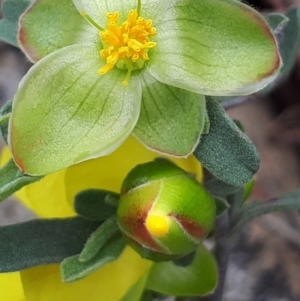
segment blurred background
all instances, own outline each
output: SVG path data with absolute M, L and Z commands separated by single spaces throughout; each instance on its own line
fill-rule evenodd
M 256 219 L 244 227 L 241 237 L 231 256 L 226 279 L 226 287 L 223 301 L 300 301 L 300 212 L 285 212 L 266 215 Z M 256 183 L 250 199 L 256 199 L 267 200 L 280 194 L 300 187 L 300 55 L 297 60 L 289 76 L 279 81 L 271 92 L 265 95 L 256 95 L 241 99 L 241 104 L 233 105 L 227 102 L 223 103 L 230 117 L 240 120 L 244 124 L 247 133 L 257 147 L 261 157 L 261 167 L 256 176 Z M 13 97 L 20 80 L 31 65 L 18 49 L 0 42 L 0 106 Z M 11 198 L 0 204 L 0 225 L 12 224 L 34 218 L 34 214 Z M 300 6 L 300 1 L 288 0 L 254 0 L 247 2 L 263 13 L 274 12 L 285 12 L 289 7 Z M 1 147 L 5 144 L 0 141 Z

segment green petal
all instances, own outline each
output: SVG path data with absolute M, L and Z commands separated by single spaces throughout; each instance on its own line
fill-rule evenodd
M 80 0 L 73 0 L 73 2 L 79 12 L 85 11 L 89 17 L 90 17 L 98 24 L 103 28 L 107 27 L 106 26 L 107 20 L 106 13 L 111 12 L 119 12 L 120 14 L 119 20 L 122 22 L 126 20 L 128 15 L 129 11 L 137 8 L 137 0 L 119 0 L 115 1 L 97 0 L 92 1 Z
M 86 21 L 78 12 L 70 0 L 45 0 L 41 1 L 36 1 L 22 16 L 20 20 L 20 27 L 18 35 L 18 41 L 21 48 L 32 62 L 35 62 L 52 52 L 66 46 L 74 44 L 91 43 L 99 43 L 100 39 L 97 30 Z
M 13 102 L 13 109 L 9 127 L 9 143 L 15 161 L 21 170 L 28 174 L 35 175 L 40 175 L 49 173 L 89 159 L 107 155 L 121 145 L 131 132 L 137 121 L 140 111 L 141 89 L 138 79 L 132 76 L 127 87 L 123 87 L 121 83 L 124 79 L 126 73 L 115 68 L 103 76 L 98 75 L 97 70 L 105 64 L 99 58 L 98 50 L 92 45 L 72 45 L 59 50 L 49 55 L 34 65 L 21 82 Z
M 179 157 L 185 157 L 192 153 L 199 141 L 204 125 L 206 113 L 204 96 L 163 84 L 155 79 L 146 71 L 141 74 L 142 80 L 142 98 L 141 113 L 137 124 L 133 132 L 136 138 L 149 148 L 156 151 Z
M 262 88 L 276 77 L 281 65 L 281 61 L 274 36 L 264 20 L 255 10 L 239 2 L 231 0 L 203 0 L 199 1 L 189 0 L 174 0 L 161 18 L 154 23 L 157 29 L 156 46 L 150 54 L 148 65 L 150 73 L 158 80 L 164 83 L 206 95 L 240 95 L 252 93 Z

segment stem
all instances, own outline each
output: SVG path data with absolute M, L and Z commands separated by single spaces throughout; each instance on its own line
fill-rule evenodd
M 140 15 L 141 7 L 141 0 L 138 0 L 137 8 L 137 12 L 138 16 Z
M 85 11 L 81 11 L 80 14 L 93 26 L 100 31 L 102 31 L 105 29 L 103 28 L 92 19 Z

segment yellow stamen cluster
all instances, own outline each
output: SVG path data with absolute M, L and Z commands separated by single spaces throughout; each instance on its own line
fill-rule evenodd
M 137 10 L 131 10 L 128 15 L 128 19 L 119 26 L 118 24 L 119 12 L 111 13 L 107 13 L 108 24 L 105 30 L 99 32 L 105 48 L 100 51 L 100 57 L 106 60 L 106 65 L 99 69 L 98 73 L 103 75 L 113 68 L 120 59 L 124 59 L 124 63 L 126 64 L 128 72 L 126 77 L 122 84 L 126 86 L 132 70 L 133 68 L 133 63 L 137 62 L 139 59 L 148 60 L 148 49 L 152 48 L 156 46 L 155 42 L 150 41 L 150 37 L 155 36 L 156 34 L 156 30 L 152 25 L 152 20 L 146 20 L 139 16 Z

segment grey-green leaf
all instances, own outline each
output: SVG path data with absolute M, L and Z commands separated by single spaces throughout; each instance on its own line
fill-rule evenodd
M 40 219 L 18 224 L 0 227 L 0 272 L 10 272 L 17 271 L 34 266 L 61 262 L 65 258 L 77 254 L 82 250 L 85 242 L 91 233 L 99 226 L 99 222 L 89 221 L 78 217 L 74 217 L 76 218 L 43 220 Z
M 4 116 L 7 116 L 11 114 L 12 110 L 12 101 L 9 101 L 1 108 L 0 113 L 1 118 L 4 118 Z M 7 144 L 8 130 L 8 122 L 6 123 L 2 123 L 0 126 L 0 133 L 2 137 L 6 144 Z
M 90 260 L 95 256 L 97 255 L 97 254 L 113 236 L 120 232 L 117 222 L 116 218 L 115 216 L 108 219 L 97 229 L 93 232 L 87 241 L 82 251 L 79 256 L 79 261 L 82 262 L 86 262 Z
M 18 47 L 17 37 L 18 27 L 19 18 L 24 11 L 28 8 L 31 2 L 28 0 L 7 0 L 3 2 L 2 7 L 2 12 L 4 16 L 2 20 L 0 20 L 0 39 L 7 43 L 8 43 L 14 46 Z
M 284 15 L 276 13 L 272 13 L 266 16 L 266 20 L 273 31 L 276 35 L 280 33 L 283 29 L 286 24 L 288 23 L 289 19 Z
M 269 213 L 277 211 L 294 210 L 300 210 L 300 189 L 293 191 L 283 194 L 277 198 L 271 199 L 267 201 L 254 201 L 247 205 L 242 207 L 242 209 L 236 218 L 237 222 L 233 230 L 234 234 L 235 233 L 240 230 L 243 225 L 251 220 L 256 217 Z
M 88 189 L 90 190 L 85 190 L 78 193 L 75 197 L 74 205 L 76 213 L 88 219 L 95 220 L 103 221 L 109 218 L 116 213 L 116 207 L 112 206 L 111 201 L 113 199 L 118 199 L 118 195 L 116 193 L 108 191 L 95 189 Z
M 283 76 L 287 76 L 290 72 L 294 64 L 298 54 L 300 46 L 300 7 L 296 7 L 289 10 L 287 14 L 289 21 L 282 31 L 283 35 L 279 42 L 279 48 L 281 56 L 283 62 L 283 66 L 280 73 Z
M 72 256 L 63 260 L 61 266 L 62 280 L 66 282 L 71 282 L 79 280 L 92 273 L 99 269 L 108 263 L 114 261 L 120 256 L 124 249 L 126 244 L 122 236 L 121 235 L 117 235 L 106 244 L 104 248 L 101 249 L 95 257 L 91 260 L 87 262 L 79 262 L 79 255 Z
M 235 186 L 239 186 L 249 181 L 259 168 L 260 162 L 259 156 L 255 147 L 250 140 L 227 115 L 219 103 L 219 102 L 210 97 L 207 97 L 207 104 L 206 102 L 207 111 L 210 121 L 210 130 L 208 135 L 202 135 L 200 142 L 194 153 L 195 157 L 217 178 L 226 183 Z
M 0 202 L 4 200 L 15 192 L 22 188 L 22 187 L 37 181 L 41 179 L 43 177 L 36 177 L 28 176 L 22 173 L 15 164 L 13 160 L 10 160 L 6 165 L 1 168 L 0 169 Z

